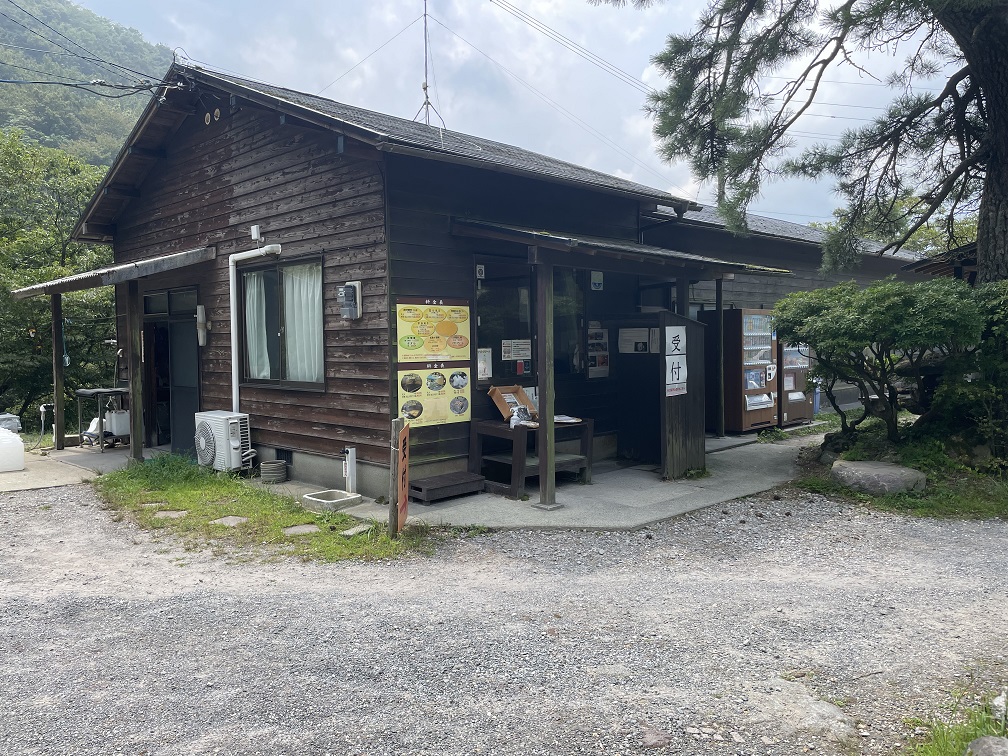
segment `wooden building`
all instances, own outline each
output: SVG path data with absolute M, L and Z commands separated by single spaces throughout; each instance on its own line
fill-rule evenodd
M 770 276 L 741 273 L 727 276 L 723 283 L 724 306 L 729 309 L 772 309 L 780 299 L 790 293 L 828 287 L 852 280 L 863 286 L 890 276 L 903 280 L 920 280 L 922 275 L 911 267 L 918 257 L 904 252 L 879 254 L 875 251 L 882 246 L 872 242 L 856 269 L 826 273 L 821 272 L 823 232 L 809 226 L 751 214 L 747 216 L 750 235 L 737 236 L 728 231 L 715 208 L 705 207 L 678 214 L 660 210 L 652 214 L 645 223 L 642 239 L 649 244 L 668 246 L 702 255 L 711 253 L 721 259 L 787 269 L 790 276 Z M 692 285 L 690 292 L 690 313 L 715 307 L 716 294 L 713 281 L 702 281 Z
M 19 290 L 15 296 L 51 295 L 56 326 L 62 292 L 115 283 L 120 344 L 126 346 L 134 457 L 142 446 L 192 447 L 194 412 L 219 409 L 247 413 L 259 459 L 286 458 L 297 477 L 327 485 L 339 483 L 343 449 L 355 447 L 360 491 L 375 496 L 388 492 L 389 421 L 402 413 L 414 418 L 410 461 L 413 476 L 467 469 L 474 421 L 501 418 L 486 392 L 495 384 L 538 389 L 543 470 L 551 469 L 555 413 L 593 419 L 595 458 L 618 453 L 654 461 L 669 478 L 703 465 L 703 327 L 670 314 L 688 312 L 690 288 L 709 281 L 713 291 L 727 275 L 768 275 L 781 266 L 725 259 L 710 252 L 720 245 L 687 239 L 690 250 L 645 228 L 660 209 L 677 218 L 699 208 L 693 203 L 644 186 L 510 146 L 215 72 L 175 64 L 137 124 L 74 231 L 75 239 L 113 244 L 115 266 Z M 666 336 L 694 343 L 687 382 L 664 385 Z M 551 477 L 539 481 L 545 501 L 551 498 Z M 63 386 L 54 360 L 59 403 Z

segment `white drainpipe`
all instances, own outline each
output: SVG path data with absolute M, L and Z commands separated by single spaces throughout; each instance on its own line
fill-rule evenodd
M 236 265 L 238 262 L 267 255 L 279 255 L 281 251 L 281 244 L 269 244 L 261 248 L 253 250 L 231 254 L 229 258 L 229 288 L 230 310 L 231 351 L 232 373 L 231 377 L 232 385 L 232 412 L 239 413 L 239 379 L 240 373 L 238 360 L 239 356 L 238 311 L 237 294 L 238 290 Z

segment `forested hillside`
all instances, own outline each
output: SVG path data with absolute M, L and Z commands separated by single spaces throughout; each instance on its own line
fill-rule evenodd
M 66 151 L 93 165 L 107 165 L 113 160 L 150 96 L 145 90 L 137 93 L 100 86 L 88 87 L 106 96 L 88 92 L 76 85 L 101 80 L 110 84 L 137 85 L 144 79 L 156 84 L 173 59 L 168 47 L 147 43 L 136 30 L 123 27 L 65 0 L 0 0 L 0 81 L 0 130 L 19 129 L 30 140 Z M 7 83 L 24 81 L 61 83 L 39 84 Z

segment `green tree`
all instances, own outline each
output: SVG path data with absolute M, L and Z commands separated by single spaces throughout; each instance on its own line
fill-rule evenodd
M 5 4 L 0 20 L 0 78 L 8 82 L 63 82 L 46 84 L 0 83 L 0 129 L 18 129 L 28 138 L 43 145 L 62 149 L 94 165 L 110 165 L 148 100 L 147 90 L 136 93 L 100 87 L 79 88 L 80 83 L 102 80 L 112 84 L 137 85 L 144 80 L 157 83 L 173 59 L 170 49 L 150 44 L 136 31 L 116 24 L 68 0 L 19 0 L 17 6 Z M 43 22 L 83 46 L 87 53 L 43 26 Z
M 46 297 L 15 301 L 9 292 L 14 289 L 111 263 L 111 249 L 74 243 L 68 236 L 99 182 L 103 171 L 59 150 L 47 148 L 25 141 L 20 133 L 0 131 L 0 405 L 23 417 L 32 406 L 52 392 L 51 310 Z M 112 289 L 106 287 L 64 296 L 65 352 L 69 359 L 65 377 L 68 390 L 111 380 L 115 350 L 103 343 L 116 335 Z
M 838 264 L 853 264 L 863 250 L 859 235 L 869 229 L 891 241 L 886 248 L 899 247 L 943 208 L 956 217 L 978 211 L 978 277 L 981 282 L 1008 278 L 1008 75 L 1008 2 L 1004 0 L 838 0 L 831 6 L 811 0 L 712 0 L 691 34 L 669 36 L 666 48 L 653 59 L 671 84 L 650 98 L 662 154 L 669 160 L 687 159 L 698 178 L 715 182 L 720 210 L 733 229 L 745 230 L 744 212 L 767 178 L 787 176 L 833 177 L 846 204 L 824 248 L 827 258 Z M 819 145 L 790 158 L 790 131 L 815 100 L 829 71 L 843 65 L 859 69 L 873 55 L 891 57 L 905 47 L 906 55 L 901 73 L 889 79 L 895 95 L 886 112 L 869 125 L 846 132 L 836 145 Z M 945 83 L 935 95 L 912 92 L 913 81 L 944 75 Z M 779 87 L 769 78 L 784 70 L 798 72 Z M 916 199 L 907 209 L 898 203 L 912 191 Z M 632 0 L 640 8 L 658 0 Z M 593 0 L 623 5 L 627 0 Z M 908 217 L 914 220 L 899 234 Z
M 912 284 L 889 279 L 861 289 L 853 282 L 786 296 L 774 308 L 774 325 L 781 341 L 808 345 L 815 355 L 813 375 L 821 380 L 827 399 L 841 418 L 843 435 L 851 434 L 862 421 L 873 416 L 885 422 L 890 440 L 899 440 L 898 416 L 905 380 L 911 381 L 911 395 L 918 398 L 926 393 L 927 359 L 961 357 L 975 352 L 985 325 L 983 310 L 969 286 L 958 280 L 940 278 Z M 860 417 L 853 420 L 840 408 L 833 391 L 841 382 L 858 386 L 863 409 Z
M 945 212 L 939 213 L 940 219 L 932 218 L 908 234 L 909 228 L 914 225 L 916 220 L 911 206 L 919 200 L 909 195 L 898 202 L 901 218 L 898 227 L 887 236 L 881 236 L 876 228 L 870 226 L 856 230 L 861 239 L 878 242 L 883 245 L 892 243 L 906 236 L 901 249 L 926 257 L 931 257 L 976 241 L 978 218 L 976 213 L 962 217 Z M 835 220 L 826 223 L 812 222 L 808 225 L 830 234 L 842 233 L 842 218 L 845 212 L 841 209 L 833 212 Z

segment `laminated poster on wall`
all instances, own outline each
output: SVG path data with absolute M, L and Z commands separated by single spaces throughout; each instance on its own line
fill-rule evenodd
M 396 320 L 397 362 L 402 363 L 422 363 L 438 361 L 469 361 L 471 357 L 471 333 L 470 308 L 468 300 L 431 297 L 402 297 L 396 300 Z
M 648 353 L 649 349 L 650 337 L 649 328 L 621 328 L 618 332 L 618 351 L 621 353 Z
M 686 355 L 665 355 L 665 393 L 666 397 L 671 396 L 681 395 L 686 393 L 687 380 L 687 366 Z
M 437 362 L 411 366 L 400 365 L 397 372 L 398 386 L 398 403 L 400 414 L 409 420 L 410 425 L 416 427 L 469 421 L 471 417 L 471 383 L 470 366 L 468 362 Z
M 479 348 L 477 351 L 477 374 L 479 381 L 493 378 L 492 361 L 492 348 Z
M 599 328 L 589 328 L 587 335 L 587 349 L 588 365 L 587 374 L 588 378 L 600 378 L 609 376 L 609 367 L 610 357 L 609 353 L 608 330 Z

